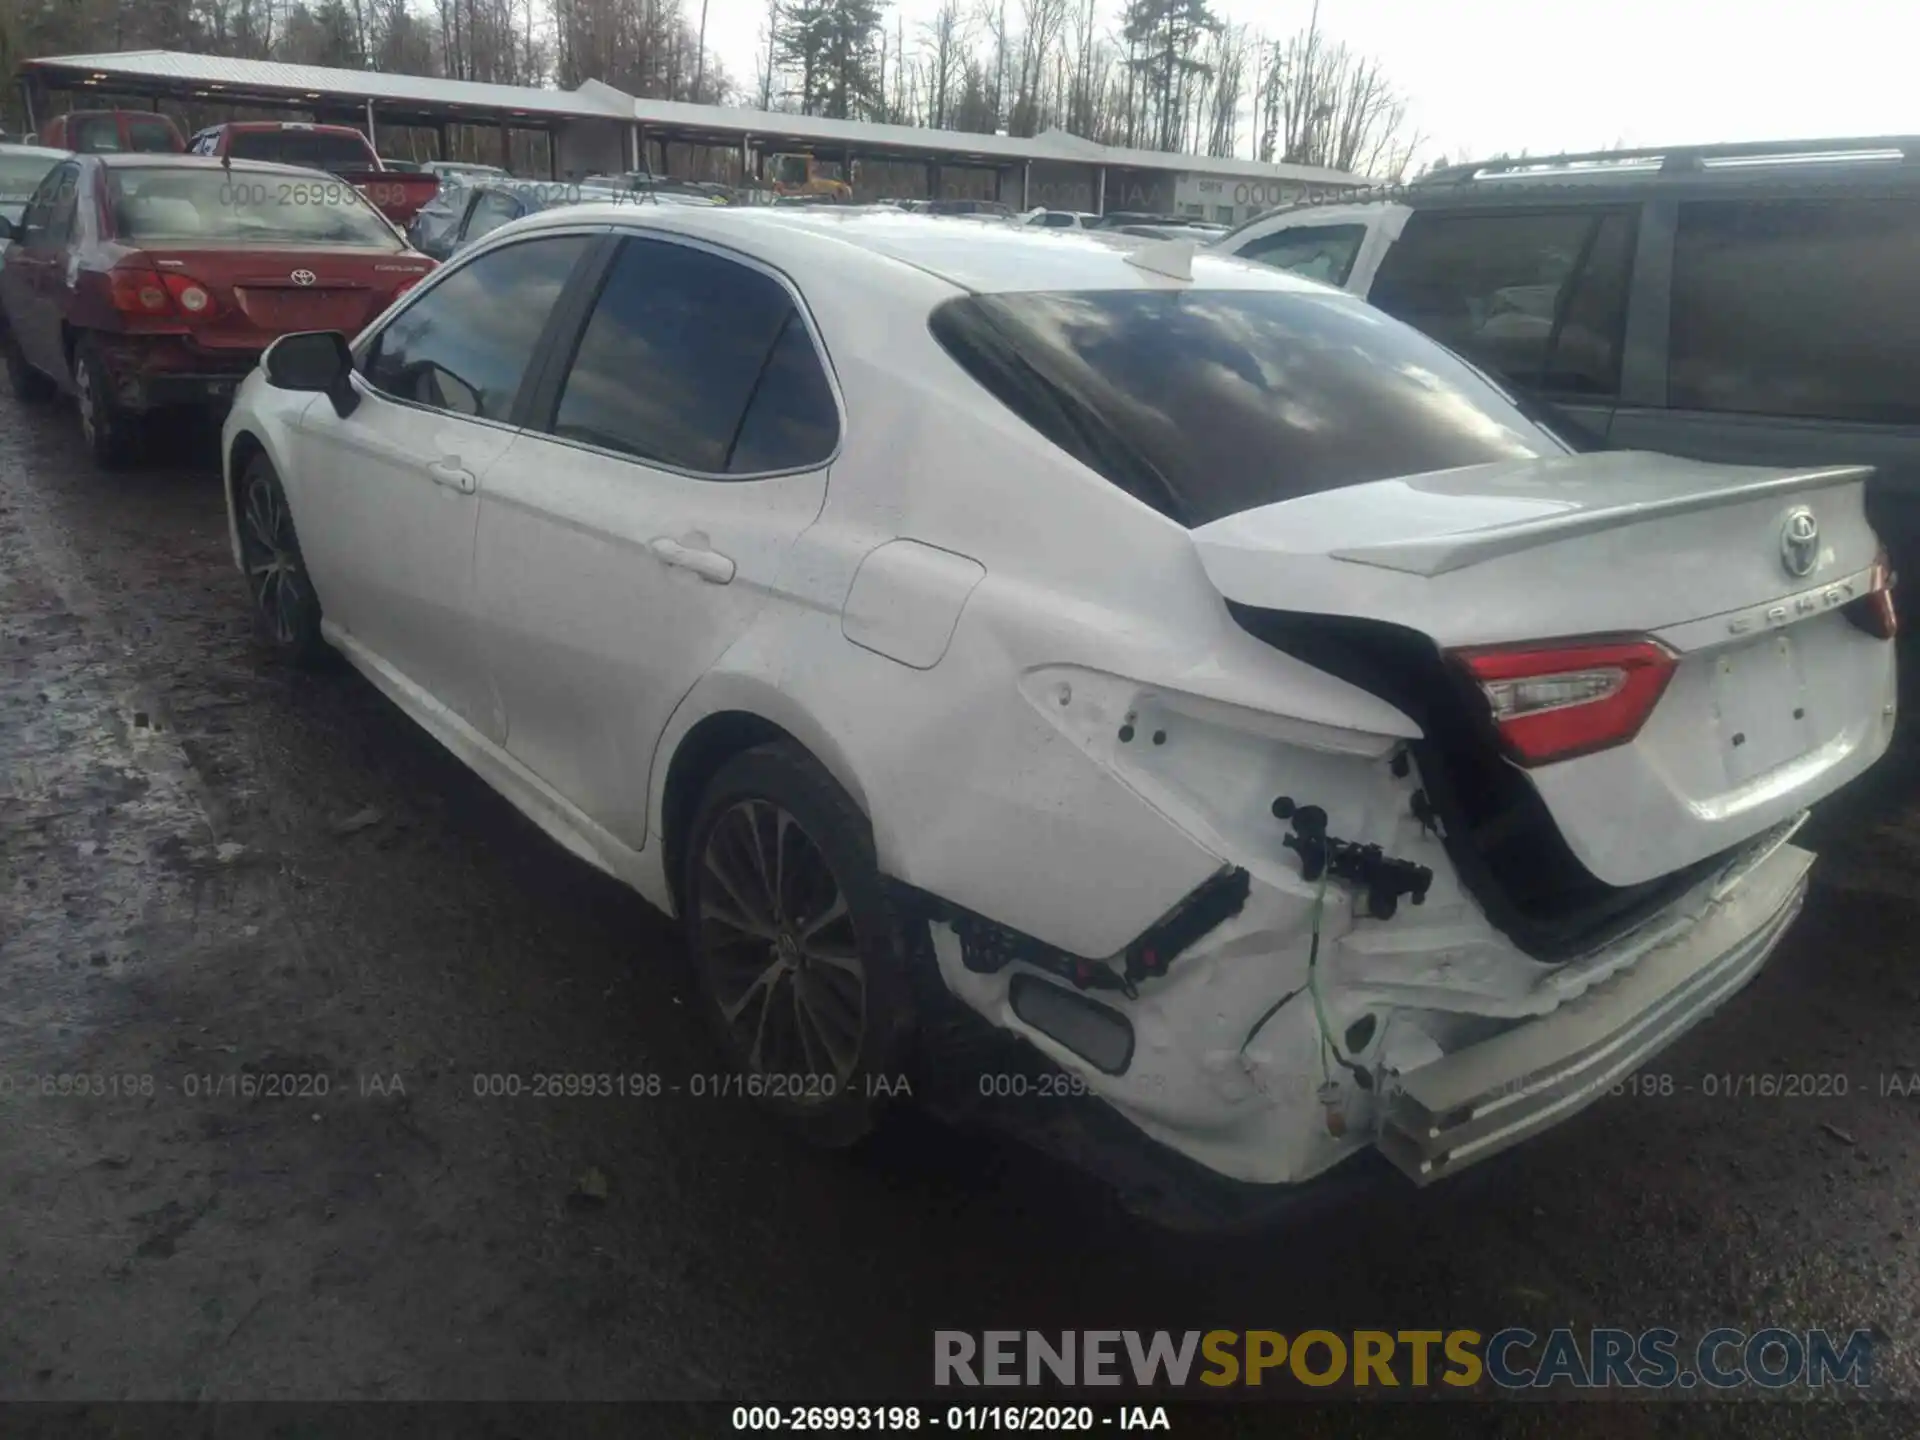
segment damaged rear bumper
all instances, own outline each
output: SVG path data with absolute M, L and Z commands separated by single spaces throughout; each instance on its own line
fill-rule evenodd
M 1377 1149 L 1405 1174 L 1422 1186 L 1503 1150 L 1564 1120 L 1600 1097 L 1729 998 L 1757 973 L 1801 909 L 1813 854 L 1783 843 L 1748 872 L 1700 922 L 1594 989 L 1540 1017 L 1388 1081 Z

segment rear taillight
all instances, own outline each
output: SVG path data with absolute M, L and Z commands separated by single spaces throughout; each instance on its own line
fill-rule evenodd
M 109 273 L 111 300 L 115 309 L 126 314 L 152 317 L 167 316 L 173 314 L 173 302 L 159 272 L 136 267 L 114 268 Z
M 424 273 L 403 279 L 395 288 L 391 296 L 392 301 L 397 301 L 426 278 Z
M 1483 693 L 1510 757 L 1522 766 L 1533 767 L 1625 744 L 1637 735 L 1663 693 L 1678 663 L 1675 654 L 1651 640 L 1611 640 L 1469 649 L 1452 652 Z
M 163 275 L 162 279 L 172 299 L 184 313 L 191 317 L 204 318 L 210 316 L 216 308 L 211 292 L 198 281 L 184 274 L 170 272 Z
M 1884 547 L 1877 555 L 1869 572 L 1868 593 L 1850 602 L 1842 611 L 1856 627 L 1876 638 L 1890 641 L 1898 635 L 1898 620 L 1893 591 L 1897 578 Z

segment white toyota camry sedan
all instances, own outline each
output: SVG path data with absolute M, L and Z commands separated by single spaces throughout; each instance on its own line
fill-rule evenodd
M 908 214 L 584 207 L 508 224 L 414 290 L 363 334 L 286 337 L 241 390 L 223 436 L 233 544 L 267 641 L 295 662 L 335 650 L 564 846 L 680 919 L 700 1002 L 744 1087 L 825 1143 L 858 1140 L 927 1061 L 934 1015 L 952 1013 L 1082 1096 L 1144 1150 L 1202 1179 L 1292 1187 L 1371 1147 L 1425 1184 L 1568 1118 L 1745 985 L 1799 910 L 1813 856 L 1789 841 L 1808 806 L 1866 769 L 1886 749 L 1896 714 L 1891 581 L 1863 513 L 1861 469 L 1733 469 L 1638 453 L 1575 454 L 1461 359 L 1347 294 L 1175 241 L 1131 248 L 1076 231 L 957 226 Z

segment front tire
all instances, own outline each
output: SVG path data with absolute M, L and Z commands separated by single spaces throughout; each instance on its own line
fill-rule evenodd
M 308 669 L 323 662 L 329 650 L 321 635 L 321 607 L 305 567 L 289 506 L 273 465 L 265 454 L 254 454 L 244 468 L 238 485 L 236 513 L 244 571 L 252 599 L 256 634 L 271 652 L 292 664 Z
M 849 796 L 813 758 L 792 742 L 775 742 L 735 756 L 707 785 L 689 832 L 680 891 L 687 948 L 700 1004 L 743 1088 L 806 1139 L 829 1149 L 853 1145 L 874 1131 L 900 1084 L 915 1024 L 907 973 L 908 937 L 877 868 L 870 824 Z
M 119 469 L 129 465 L 135 451 L 137 417 L 122 408 L 114 394 L 111 377 L 97 346 L 90 339 L 83 339 L 76 348 L 73 365 L 75 395 L 83 436 L 95 463 L 104 469 Z

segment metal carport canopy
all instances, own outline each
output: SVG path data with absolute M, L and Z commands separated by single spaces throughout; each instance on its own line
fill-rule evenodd
M 650 135 L 734 149 L 750 138 L 759 149 L 810 149 L 949 164 L 1006 167 L 1028 162 L 1054 162 L 1217 175 L 1338 187 L 1363 184 L 1361 177 L 1322 168 L 1108 147 L 1055 129 L 1032 137 L 954 131 L 633 97 L 603 82 L 589 81 L 570 91 L 154 50 L 39 58 L 21 63 L 19 77 L 45 90 L 86 90 L 288 108 L 373 107 L 387 124 L 432 126 L 442 123 L 508 123 L 518 128 L 551 130 L 576 120 L 621 122 L 639 126 Z

